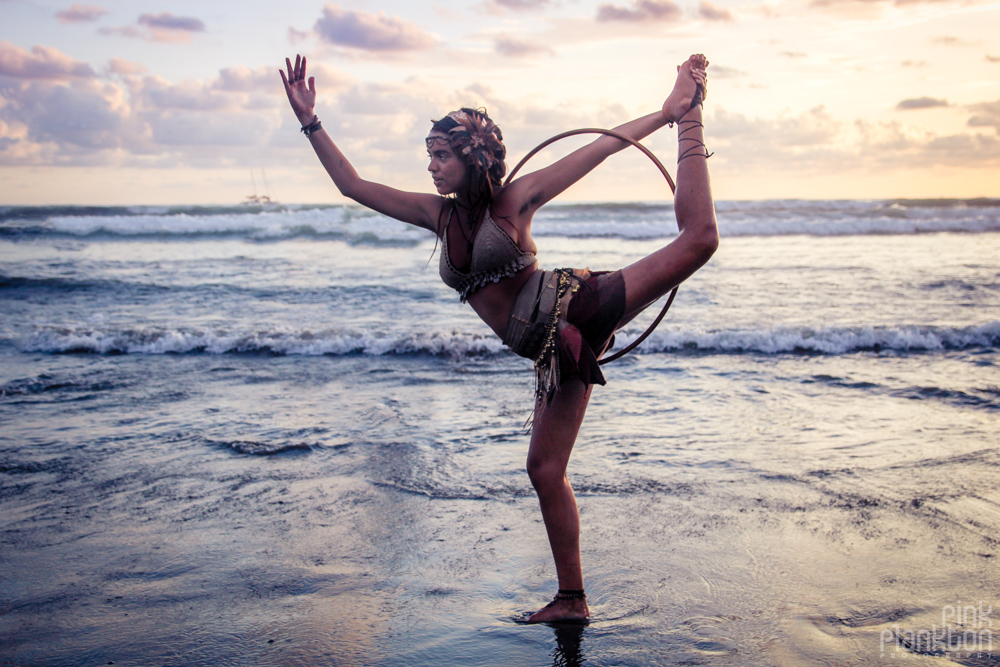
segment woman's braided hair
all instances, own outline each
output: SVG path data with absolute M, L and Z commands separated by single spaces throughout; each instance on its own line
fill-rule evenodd
M 476 109 L 462 108 L 433 123 L 432 130 L 447 134 L 449 144 L 456 155 L 460 156 L 471 170 L 470 187 L 475 198 L 484 198 L 488 203 L 492 202 L 494 188 L 499 187 L 507 171 L 505 162 L 506 152 L 501 131 L 489 117 L 485 108 Z

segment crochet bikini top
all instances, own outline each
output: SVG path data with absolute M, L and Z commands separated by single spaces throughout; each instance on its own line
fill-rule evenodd
M 459 292 L 461 301 L 465 302 L 469 295 L 485 285 L 498 282 L 504 278 L 512 277 L 522 269 L 533 264 L 537 260 L 534 253 L 522 251 L 506 231 L 495 222 L 487 209 L 483 220 L 474 239 L 471 254 L 471 260 L 468 272 L 463 272 L 454 267 L 450 259 L 447 232 L 452 216 L 450 215 L 443 234 L 439 265 L 440 276 L 445 284 Z

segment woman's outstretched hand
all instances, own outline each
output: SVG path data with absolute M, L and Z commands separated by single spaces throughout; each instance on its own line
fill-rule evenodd
M 287 77 L 284 70 L 279 70 L 290 105 L 302 125 L 307 125 L 313 120 L 316 95 L 314 77 L 309 77 L 307 84 L 306 77 L 306 60 L 304 56 L 297 55 L 294 68 L 290 60 L 286 57 Z

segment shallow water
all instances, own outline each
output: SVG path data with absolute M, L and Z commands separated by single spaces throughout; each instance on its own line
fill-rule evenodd
M 586 628 L 525 626 L 515 621 L 553 595 L 554 573 L 537 505 L 523 468 L 532 379 L 523 362 L 507 354 L 424 266 L 433 244 L 348 243 L 341 239 L 87 236 L 35 232 L 0 241 L 0 612 L 0 665 L 739 665 L 1000 664 L 1000 646 L 987 645 L 996 603 L 1000 492 L 998 341 L 1000 337 L 1000 233 L 837 236 L 791 235 L 727 237 L 713 263 L 682 288 L 673 312 L 642 351 L 606 368 L 610 385 L 596 390 L 569 470 L 581 507 L 583 555 L 593 622 Z M 546 267 L 587 259 L 597 269 L 642 256 L 653 240 L 576 236 L 544 240 Z M 944 628 L 973 634 L 946 645 L 919 641 Z

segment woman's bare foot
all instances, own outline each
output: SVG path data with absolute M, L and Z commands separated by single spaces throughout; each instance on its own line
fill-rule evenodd
M 589 619 L 589 608 L 585 598 L 579 599 L 561 599 L 557 596 L 553 602 L 539 610 L 527 618 L 524 622 L 531 623 L 563 623 L 586 624 Z
M 694 106 L 701 103 L 707 96 L 707 75 L 706 70 L 709 63 L 705 56 L 701 54 L 694 54 L 685 63 L 678 67 L 678 75 L 673 89 L 663 105 L 662 112 L 666 120 L 671 123 L 676 123 Z M 700 90 L 700 97 L 696 98 Z

